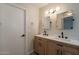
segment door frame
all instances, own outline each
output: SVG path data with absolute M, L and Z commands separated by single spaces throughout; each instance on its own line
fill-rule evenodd
M 22 34 L 25 34 L 24 41 L 24 56 L 26 53 L 26 9 L 25 8 L 21 8 L 21 7 L 16 5 L 16 4 L 7 3 L 3 3 L 6 4 L 12 7 L 17 8 L 23 11 L 24 13 L 24 33 Z

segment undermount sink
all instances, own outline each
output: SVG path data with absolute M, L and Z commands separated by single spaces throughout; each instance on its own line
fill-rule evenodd
M 59 38 L 55 36 L 49 35 L 50 36 L 42 35 L 36 35 L 36 36 L 49 39 L 52 40 L 53 40 L 66 43 L 74 45 L 78 45 L 79 47 L 79 41 L 78 40 L 68 39 L 70 38 L 67 39 L 63 38 Z
M 61 38 L 57 38 L 60 40 L 68 41 L 72 41 L 69 39 Z
M 60 40 L 67 41 L 71 41 L 71 40 L 63 38 L 59 38 L 55 36 L 49 35 L 50 36 L 42 35 L 37 35 L 37 36 L 50 39 Z

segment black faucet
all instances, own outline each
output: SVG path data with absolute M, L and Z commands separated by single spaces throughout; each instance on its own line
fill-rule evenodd
M 60 33 L 62 34 L 57 37 L 62 38 L 68 39 L 68 37 L 63 35 L 65 34 L 62 32 Z
M 48 36 L 47 32 L 45 31 L 47 30 L 44 30 L 44 34 L 42 35 L 47 35 Z
M 62 38 L 64 38 L 64 34 L 65 33 L 61 32 Z

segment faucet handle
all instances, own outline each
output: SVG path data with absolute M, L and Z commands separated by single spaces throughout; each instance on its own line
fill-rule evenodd
M 65 39 L 68 39 L 68 37 L 65 37 Z
M 48 37 L 48 34 L 47 35 Z
M 61 38 L 61 36 L 57 36 L 60 38 Z

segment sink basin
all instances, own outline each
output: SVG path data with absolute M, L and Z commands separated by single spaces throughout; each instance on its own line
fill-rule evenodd
M 65 41 L 71 41 L 71 40 L 63 38 L 58 38 L 55 36 L 48 35 L 50 36 L 42 35 L 37 35 L 37 36 L 50 39 L 53 40 Z
M 61 38 L 57 38 L 60 40 L 68 41 L 72 41 L 69 39 Z
M 49 39 L 52 40 L 53 40 L 66 43 L 79 46 L 79 41 L 77 40 L 68 39 L 62 38 L 58 38 L 55 36 L 53 36 L 49 35 L 51 36 L 40 35 L 36 35 L 36 36 Z

